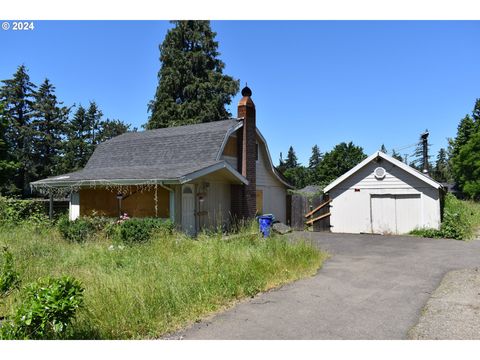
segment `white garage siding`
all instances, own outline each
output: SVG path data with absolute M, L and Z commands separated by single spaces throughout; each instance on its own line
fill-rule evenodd
M 378 162 L 375 159 L 359 169 L 337 185 L 328 190 L 331 201 L 331 231 L 349 233 L 383 233 L 402 234 L 407 233 L 415 228 L 440 228 L 440 207 L 439 190 L 384 158 Z M 387 172 L 385 177 L 381 180 L 375 178 L 373 171 L 379 166 L 383 167 Z

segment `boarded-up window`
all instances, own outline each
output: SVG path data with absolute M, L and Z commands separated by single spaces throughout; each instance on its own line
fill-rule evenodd
M 225 146 L 223 153 L 223 155 L 228 156 L 236 157 L 237 155 L 237 138 L 235 137 L 230 136 Z
M 256 190 L 256 210 L 257 214 L 263 214 L 263 191 L 261 190 Z

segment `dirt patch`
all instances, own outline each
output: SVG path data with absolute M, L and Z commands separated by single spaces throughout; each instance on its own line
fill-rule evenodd
M 477 268 L 452 271 L 446 274 L 440 285 L 433 293 L 423 310 L 418 324 L 409 331 L 408 336 L 411 339 L 423 339 L 427 340 L 442 339 L 480 339 L 480 269 Z

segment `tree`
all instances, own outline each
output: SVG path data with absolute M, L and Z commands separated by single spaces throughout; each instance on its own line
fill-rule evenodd
M 298 160 L 294 150 L 292 146 L 290 146 L 288 151 L 286 160 L 285 161 L 285 168 L 286 170 L 295 168 L 299 166 Z
M 316 145 L 315 144 L 312 148 L 312 154 L 309 160 L 309 169 L 313 169 L 317 168 L 320 164 L 322 160 L 323 155 L 320 151 L 318 146 Z
M 32 140 L 33 134 L 31 123 L 32 117 L 35 85 L 31 81 L 25 66 L 21 64 L 11 79 L 2 80 L 3 85 L 0 89 L 0 102 L 3 108 L 4 114 L 3 116 L 7 123 L 7 127 L 4 135 L 6 145 L 12 161 L 18 165 L 12 179 L 10 181 L 11 194 L 22 194 L 25 196 L 30 194 L 29 182 L 35 177 L 34 169 L 33 146 Z
M 380 150 L 382 152 L 386 154 L 388 154 L 387 148 L 386 148 L 384 144 L 382 144 Z
M 129 131 L 130 125 L 125 123 L 120 120 L 111 120 L 107 119 L 99 122 L 98 131 L 96 139 L 97 144 L 108 140 L 112 138 L 120 135 Z M 135 127 L 133 130 L 134 131 L 138 130 Z
M 453 164 L 453 172 L 460 188 L 466 194 L 473 199 L 480 199 L 480 131 L 478 131 L 473 134 L 464 146 L 462 146 L 455 158 Z
M 469 141 L 470 137 L 474 134 L 476 126 L 474 118 L 467 114 L 460 122 L 457 128 L 457 133 L 455 139 L 451 142 L 452 150 L 452 158 L 458 155 L 462 146 L 463 146 Z
M 103 113 L 94 101 L 91 101 L 87 110 L 81 104 L 67 126 L 67 140 L 65 143 L 63 160 L 62 165 L 62 172 L 69 172 L 78 170 L 84 167 L 93 153 L 98 144 L 128 131 L 131 126 L 119 120 L 102 120 Z
M 285 165 L 284 158 L 283 160 L 282 152 L 280 152 L 279 161 L 279 165 L 277 166 L 277 170 L 281 172 L 282 174 L 286 170 Z
M 43 178 L 58 174 L 60 170 L 60 158 L 70 109 L 62 105 L 63 103 L 58 101 L 55 92 L 55 88 L 47 78 L 35 93 L 34 98 L 32 117 L 33 141 L 33 151 L 35 156 L 36 178 Z
M 91 135 L 91 131 L 87 117 L 87 111 L 81 104 L 76 111 L 73 117 L 70 121 L 67 127 L 67 140 L 65 144 L 65 153 L 63 159 L 62 172 L 69 172 L 78 170 L 84 166 L 88 160 L 90 152 L 90 148 L 89 139 Z
M 299 189 L 304 187 L 309 184 L 308 183 L 308 169 L 302 166 L 296 166 L 298 167 L 290 168 L 286 169 L 284 173 L 283 174 L 290 184 L 294 186 L 295 188 Z
M 432 176 L 436 181 L 443 182 L 447 182 L 451 180 L 447 151 L 443 148 L 441 148 L 438 153 L 434 169 L 433 168 Z
M 480 125 L 480 99 L 476 99 L 476 100 L 473 111 L 472 112 L 472 116 L 476 125 L 476 127 L 477 131 Z
M 333 151 L 326 152 L 319 167 L 318 172 L 319 186 L 330 182 L 348 171 L 366 158 L 367 156 L 363 151 L 363 147 L 356 146 L 351 142 L 347 143 L 343 142 L 334 147 Z
M 10 160 L 10 156 L 8 150 L 5 138 L 8 123 L 4 113 L 3 104 L 0 103 L 0 194 L 8 194 L 11 190 L 8 188 L 12 185 L 9 181 L 14 174 L 18 167 L 16 163 Z
M 225 65 L 219 58 L 218 43 L 214 40 L 216 33 L 211 30 L 209 21 L 192 21 L 173 21 L 174 27 L 168 31 L 164 40 L 160 47 L 160 54 L 161 68 L 158 74 L 159 81 L 154 99 L 149 103 L 148 108 L 150 115 L 146 128 L 151 129 L 221 120 L 231 116 L 224 106 L 231 103 L 232 97 L 239 91 L 239 82 L 233 78 L 222 73 Z
M 402 156 L 394 149 L 392 149 L 392 151 L 391 156 L 396 159 L 403 162 L 404 160 Z

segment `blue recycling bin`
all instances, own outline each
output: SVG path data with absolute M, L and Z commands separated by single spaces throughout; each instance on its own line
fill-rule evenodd
M 273 221 L 274 218 L 273 215 L 269 214 L 267 215 L 263 215 L 259 217 L 259 221 L 260 231 L 263 235 L 264 237 L 268 237 L 270 235 L 270 231 Z

